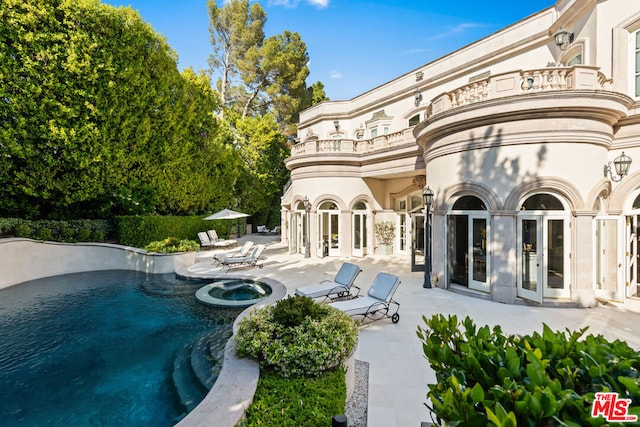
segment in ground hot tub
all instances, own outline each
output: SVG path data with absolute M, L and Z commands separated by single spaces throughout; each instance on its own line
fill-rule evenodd
M 243 279 L 231 278 L 229 279 L 219 279 L 198 289 L 195 295 L 198 300 L 203 303 L 208 305 L 226 307 L 247 307 L 257 303 L 267 298 L 272 292 L 272 288 L 268 285 L 264 283 L 250 279 Z

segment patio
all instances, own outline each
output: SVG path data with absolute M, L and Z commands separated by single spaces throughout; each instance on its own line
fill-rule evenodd
M 425 405 L 428 382 L 435 382 L 435 378 L 422 353 L 421 343 L 416 336 L 416 327 L 423 324 L 422 315 L 429 317 L 434 314 L 456 314 L 459 319 L 470 316 L 477 325 L 500 325 L 505 333 L 527 334 L 541 330 L 543 322 L 555 330 L 576 329 L 589 325 L 589 334 L 601 334 L 610 339 L 620 339 L 628 342 L 633 348 L 640 349 L 640 336 L 637 332 L 637 326 L 640 322 L 640 300 L 634 298 L 625 304 L 608 303 L 591 309 L 561 308 L 546 308 L 529 305 L 514 305 L 502 304 L 458 294 L 438 288 L 424 289 L 422 272 L 410 272 L 409 258 L 405 256 L 386 256 L 370 255 L 362 259 L 348 258 L 305 258 L 299 254 L 289 254 L 277 236 L 251 234 L 240 239 L 266 244 L 264 268 L 241 268 L 228 274 L 251 275 L 277 280 L 285 284 L 289 295 L 293 295 L 295 288 L 332 278 L 343 262 L 347 260 L 360 266 L 362 270 L 355 283 L 366 292 L 378 272 L 383 271 L 398 275 L 403 280 L 394 297 L 400 304 L 400 320 L 397 325 L 386 319 L 361 327 L 360 339 L 355 358 L 369 363 L 368 427 L 396 426 L 400 427 L 419 426 L 421 422 L 431 421 Z M 196 264 L 190 269 L 193 273 L 212 271 L 210 258 L 215 251 L 198 252 Z

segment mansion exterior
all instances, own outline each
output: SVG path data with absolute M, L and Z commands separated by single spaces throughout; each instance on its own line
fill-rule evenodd
M 640 211 L 640 0 L 558 0 L 556 4 L 493 34 L 349 100 L 323 102 L 301 113 L 297 140 L 286 163 L 292 178 L 282 198 L 282 238 L 291 252 L 313 257 L 363 257 L 391 250 L 376 238 L 376 224 L 391 221 L 396 232 L 390 248 L 395 256 L 407 256 L 414 270 L 424 269 L 425 253 L 431 253 L 431 284 L 505 303 L 531 302 L 547 305 L 594 306 L 597 300 L 621 301 L 638 295 Z M 423 190 L 427 185 L 435 194 L 430 210 L 424 209 Z M 425 236 L 425 212 L 430 212 L 430 235 Z

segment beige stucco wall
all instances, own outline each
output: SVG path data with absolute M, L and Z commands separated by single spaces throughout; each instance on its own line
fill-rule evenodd
M 2 274 L 0 278 L 0 289 L 16 284 L 45 277 L 72 273 L 103 270 L 132 270 L 155 274 L 173 273 L 177 267 L 192 265 L 195 261 L 195 252 L 172 255 L 150 254 L 143 250 L 119 245 L 92 243 L 77 243 L 73 244 L 37 241 L 29 239 L 0 239 L 0 262 Z

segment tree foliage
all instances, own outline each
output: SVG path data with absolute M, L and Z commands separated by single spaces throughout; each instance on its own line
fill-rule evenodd
M 279 129 L 278 125 L 273 115 L 267 115 L 236 120 L 236 136 L 237 148 L 242 160 L 242 169 L 236 187 L 236 196 L 238 200 L 238 204 L 245 212 L 262 213 L 261 222 L 273 224 L 272 218 L 280 212 L 272 212 L 275 199 L 278 207 L 282 189 L 289 177 L 289 172 L 284 165 L 284 161 L 290 153 L 286 138 Z
M 214 0 L 209 0 L 210 26 L 211 38 L 214 53 L 210 56 L 210 64 L 214 73 L 218 76 L 217 85 L 220 91 L 224 106 L 236 111 L 244 118 L 271 113 L 276 119 L 282 130 L 289 134 L 295 133 L 299 110 L 313 105 L 315 100 L 326 99 L 322 84 L 318 82 L 310 92 L 306 85 L 306 79 L 309 74 L 308 64 L 309 58 L 306 46 L 298 33 L 288 31 L 265 38 L 263 29 L 267 18 L 263 9 L 256 3 L 249 5 L 249 0 L 231 0 L 219 8 Z
M 130 8 L 114 8 L 93 0 L 3 0 L 0 6 L 0 101 L 0 214 L 33 217 L 73 217 L 77 215 L 104 217 L 116 214 L 159 212 L 185 213 L 210 209 L 229 198 L 225 190 L 234 186 L 237 175 L 230 139 L 225 137 L 214 114 L 219 107 L 217 95 L 211 88 L 208 77 L 188 70 L 181 74 L 177 69 L 175 53 L 159 35 Z

